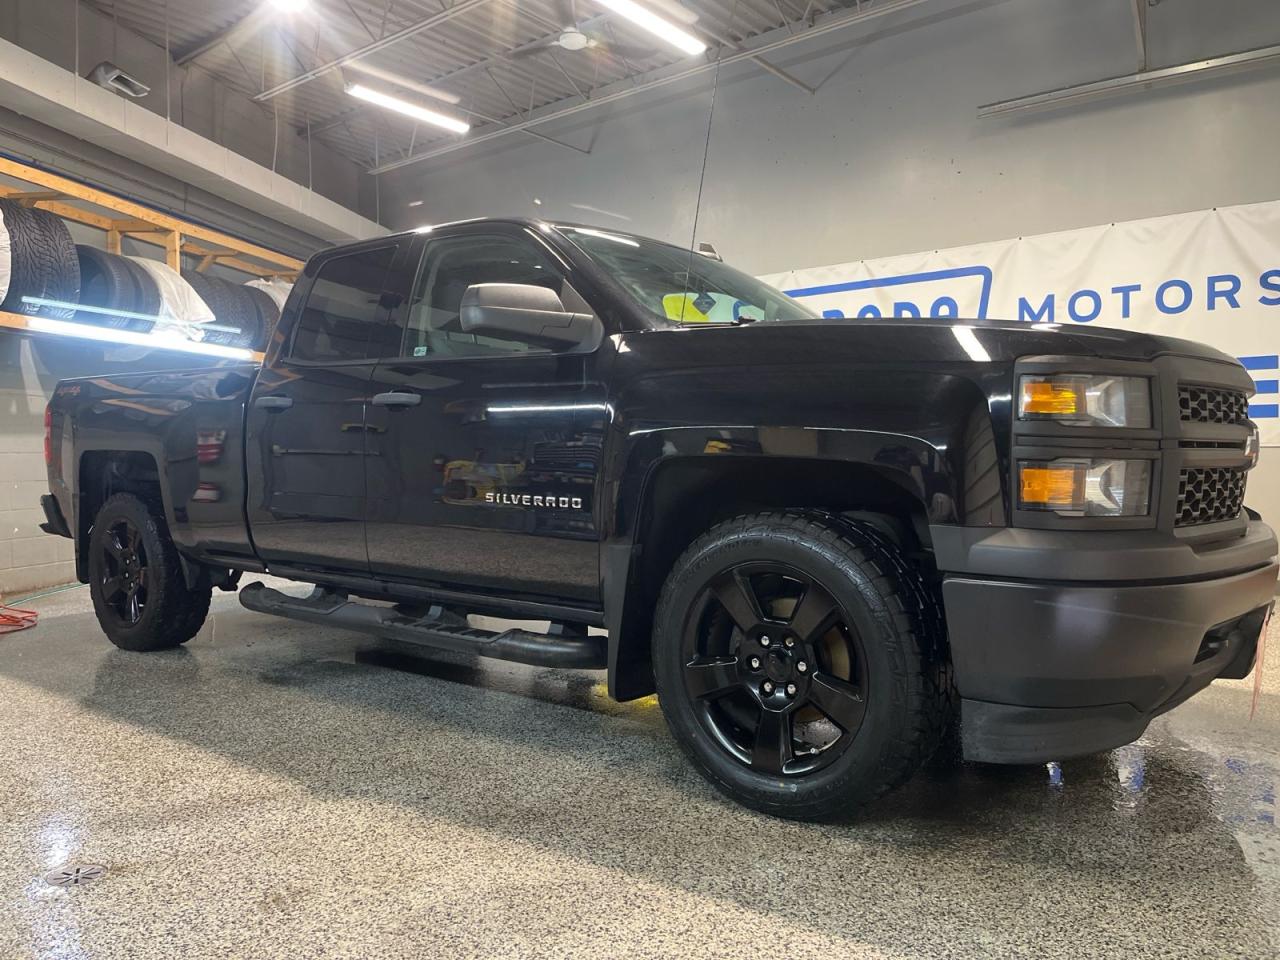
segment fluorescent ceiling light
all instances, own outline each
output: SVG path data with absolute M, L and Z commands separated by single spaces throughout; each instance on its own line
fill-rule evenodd
M 469 131 L 471 125 L 459 119 L 366 87 L 360 84 L 349 84 L 345 90 L 349 95 L 410 117 L 423 122 L 438 126 L 459 134 L 464 134 Z
M 595 0 L 602 6 L 614 12 L 662 40 L 674 46 L 684 53 L 691 55 L 700 54 L 707 49 L 706 44 L 690 33 L 631 0 Z
M 385 69 L 373 66 L 362 61 L 353 61 L 345 64 L 344 69 L 359 72 L 409 90 L 414 91 L 443 102 L 456 105 L 461 102 L 461 98 L 454 94 L 420 82 Z

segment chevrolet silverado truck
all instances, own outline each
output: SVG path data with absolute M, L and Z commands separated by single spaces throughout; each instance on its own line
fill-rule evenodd
M 1112 748 L 1140 737 L 1150 721 L 1219 678 L 1249 674 L 1275 591 L 1277 539 L 1243 500 L 1259 437 L 1247 410 L 1254 383 L 1233 358 L 1187 340 L 1091 327 L 979 321 L 827 319 L 715 258 L 624 233 L 519 219 L 459 223 L 326 250 L 308 262 L 261 362 L 207 359 L 188 367 L 60 382 L 48 406 L 46 530 L 75 540 L 77 566 L 107 637 L 126 651 L 170 649 L 198 634 L 214 588 L 236 590 L 242 573 L 265 573 L 314 585 L 306 597 L 251 584 L 238 591 L 248 609 L 447 650 L 547 667 L 602 670 L 617 700 L 657 695 L 675 741 L 714 786 L 741 803 L 779 816 L 814 819 L 841 815 L 903 783 L 955 725 L 966 758 L 993 763 L 1038 763 Z M 546 623 L 546 629 L 480 630 L 470 615 Z

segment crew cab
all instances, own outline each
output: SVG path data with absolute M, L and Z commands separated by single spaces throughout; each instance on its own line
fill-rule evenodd
M 708 256 L 625 233 L 523 220 L 482 220 L 367 241 L 314 255 L 294 288 L 262 361 L 210 360 L 142 373 L 62 381 L 49 402 L 47 531 L 75 539 L 77 566 L 107 637 L 125 650 L 158 650 L 190 640 L 206 618 L 212 588 L 235 590 L 243 573 L 266 573 L 315 585 L 306 598 L 251 584 L 238 591 L 248 609 L 533 666 L 607 670 L 609 694 L 623 701 L 656 693 L 676 742 L 717 789 L 773 815 L 816 819 L 840 815 L 905 781 L 957 722 L 965 756 L 990 763 L 1031 763 L 1109 749 L 1140 737 L 1149 722 L 1218 678 L 1250 672 L 1278 578 L 1275 535 L 1243 501 L 1259 438 L 1247 412 L 1253 381 L 1233 358 L 1187 340 L 1089 327 L 950 320 L 815 319 L 801 304 Z M 472 614 L 547 622 L 547 629 L 479 630 Z

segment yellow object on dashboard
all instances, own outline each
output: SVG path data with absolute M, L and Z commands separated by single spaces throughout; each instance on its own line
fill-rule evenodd
M 697 297 L 691 293 L 672 293 L 663 296 L 663 304 L 664 312 L 667 318 L 677 322 L 690 323 L 702 323 L 711 322 L 709 315 L 699 310 L 695 304 Z

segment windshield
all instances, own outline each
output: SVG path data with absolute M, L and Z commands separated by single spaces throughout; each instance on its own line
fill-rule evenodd
M 714 259 L 675 246 L 635 236 L 582 227 L 564 226 L 557 228 L 612 275 L 641 307 L 666 319 L 681 323 L 737 323 L 764 320 L 812 320 L 813 314 L 777 290 Z

